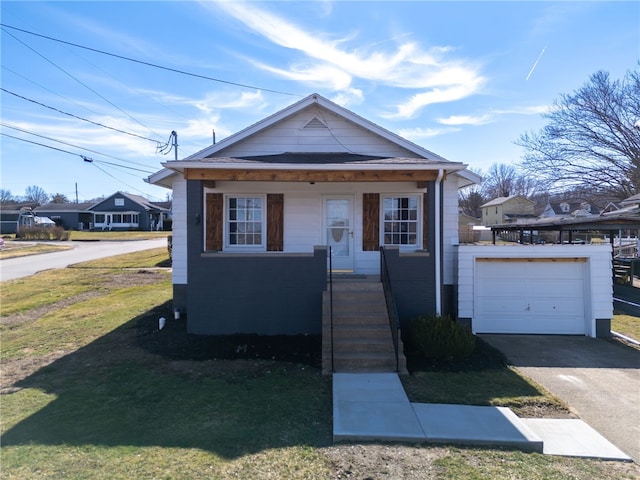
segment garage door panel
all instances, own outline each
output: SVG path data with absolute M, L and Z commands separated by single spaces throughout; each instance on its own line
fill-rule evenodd
M 477 333 L 502 333 L 559 334 L 584 334 L 586 330 L 585 315 L 585 285 L 583 280 L 584 264 L 579 262 L 516 261 L 512 259 L 504 262 L 494 260 L 487 262 L 476 262 L 473 327 Z
M 572 282 L 570 283 L 553 280 L 535 279 L 531 279 L 527 281 L 525 286 L 521 286 L 521 291 L 525 289 L 527 297 L 532 299 L 539 298 L 547 299 L 548 298 L 561 298 L 582 299 L 584 295 L 584 287 L 583 283 Z

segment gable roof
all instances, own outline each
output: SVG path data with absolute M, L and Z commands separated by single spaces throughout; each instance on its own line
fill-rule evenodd
M 481 208 L 486 207 L 501 205 L 506 203 L 512 200 L 517 198 L 521 198 L 532 204 L 535 203 L 523 196 L 519 195 L 510 195 L 512 196 L 504 197 L 497 197 L 494 199 L 481 205 Z
M 443 162 L 449 162 L 445 158 L 419 146 L 400 136 L 366 119 L 318 94 L 314 93 L 295 103 L 214 144 L 184 159 L 189 160 L 210 157 L 229 146 L 261 131 L 312 106 L 316 105 L 325 109 L 364 129 L 404 148 L 414 153 L 418 156 Z M 315 116 L 306 126 L 325 126 L 324 122 Z
M 635 195 L 634 195 L 625 199 L 619 203 L 624 206 L 640 204 L 640 193 Z
M 40 206 L 33 210 L 39 213 L 58 212 L 85 212 L 96 203 L 90 202 L 84 202 L 82 203 L 51 203 Z
M 149 212 L 149 210 L 164 211 L 169 211 L 169 209 L 156 205 L 142 196 L 119 191 L 99 202 L 91 206 L 88 210 L 92 210 L 100 205 L 117 197 L 124 197 L 135 203 L 139 205 Z
M 164 169 L 148 177 L 148 183 L 171 187 L 171 176 L 185 168 L 196 168 L 201 167 L 212 168 L 216 166 L 228 168 L 235 166 L 246 168 L 275 168 L 278 164 L 293 168 L 297 165 L 303 165 L 306 169 L 331 165 L 335 169 L 353 169 L 356 164 L 370 170 L 396 168 L 404 169 L 415 168 L 422 170 L 445 170 L 457 173 L 459 188 L 481 182 L 480 176 L 467 170 L 465 165 L 459 162 L 452 162 L 344 108 L 317 94 L 313 94 L 224 139 L 199 151 L 181 160 L 163 163 Z M 318 106 L 363 129 L 414 154 L 416 157 L 381 157 L 361 156 L 348 151 L 344 151 L 319 154 L 299 152 L 282 152 L 278 154 L 239 158 L 224 156 L 224 150 L 297 114 L 313 106 Z M 304 128 L 327 128 L 321 114 L 307 121 Z

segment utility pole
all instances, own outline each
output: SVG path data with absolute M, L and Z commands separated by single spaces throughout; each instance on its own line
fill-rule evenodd
M 178 136 L 176 130 L 172 131 L 168 140 L 164 145 L 157 145 L 157 152 L 164 154 L 162 155 L 167 155 L 173 148 L 174 152 L 174 159 L 178 161 Z
M 174 158 L 177 162 L 178 158 L 178 136 L 176 131 L 172 131 L 171 134 L 173 138 Z
M 75 194 L 76 202 L 74 203 L 78 204 L 79 203 L 78 198 L 78 186 L 76 181 L 75 184 Z

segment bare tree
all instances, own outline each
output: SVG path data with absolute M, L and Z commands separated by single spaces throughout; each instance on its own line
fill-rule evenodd
M 527 175 L 514 165 L 504 164 L 492 164 L 484 178 L 482 185 L 482 193 L 483 197 L 489 200 L 499 197 L 506 197 L 514 195 L 520 195 L 529 198 L 545 190 L 544 185 L 537 179 Z
M 483 196 L 489 199 L 500 197 L 507 197 L 513 194 L 514 186 L 517 175 L 516 169 L 511 165 L 494 163 L 490 167 L 487 174 L 484 177 L 482 187 Z
M 57 193 L 53 195 L 52 194 L 50 202 L 53 203 L 71 203 L 66 195 L 59 193 Z
M 631 70 L 621 80 L 611 81 L 608 73 L 601 71 L 594 73 L 585 85 L 571 95 L 561 95 L 549 112 L 543 116 L 550 122 L 537 133 L 527 133 L 522 135 L 517 143 L 526 149 L 522 164 L 523 169 L 533 178 L 548 182 L 552 192 L 580 187 L 600 195 L 612 195 L 618 199 L 623 199 L 640 192 L 640 130 L 636 126 L 640 120 L 640 70 Z
M 0 189 L 0 203 L 4 204 L 11 203 L 15 202 L 15 199 L 11 193 L 10 190 L 4 189 Z
M 25 191 L 25 200 L 30 203 L 36 203 L 40 205 L 46 204 L 50 196 L 42 188 L 38 186 L 33 185 L 27 187 Z

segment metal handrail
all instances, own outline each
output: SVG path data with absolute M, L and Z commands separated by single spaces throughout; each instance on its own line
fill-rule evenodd
M 381 279 L 383 286 L 384 294 L 386 302 L 390 328 L 394 345 L 396 361 L 396 371 L 399 371 L 399 317 L 397 312 L 397 308 L 392 290 L 390 277 L 387 264 L 384 247 L 380 245 L 381 273 Z
M 329 257 L 329 270 L 328 274 L 329 282 L 329 290 L 330 312 L 331 346 L 331 373 L 335 372 L 334 367 L 334 327 L 333 304 L 333 289 L 332 266 L 332 249 L 329 245 L 328 251 Z

